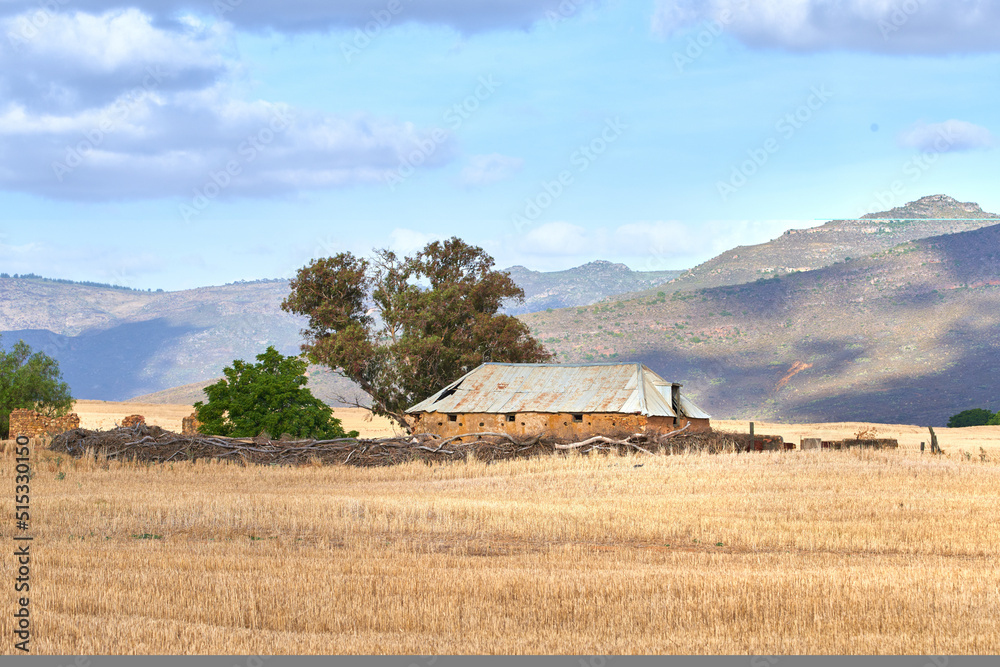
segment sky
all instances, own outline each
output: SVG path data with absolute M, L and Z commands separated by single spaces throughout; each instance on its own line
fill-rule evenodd
M 0 8 L 0 272 L 113 283 L 141 289 L 183 289 L 243 280 L 290 277 L 312 259 L 346 251 L 365 256 L 378 247 L 411 254 L 433 240 L 457 236 L 488 251 L 500 266 L 558 271 L 598 259 L 624 263 L 636 270 L 685 269 L 734 246 L 758 243 L 830 219 L 853 218 L 932 194 L 946 194 L 1000 212 L 995 133 L 1000 132 L 1000 0 L 285 0 L 6 0 Z

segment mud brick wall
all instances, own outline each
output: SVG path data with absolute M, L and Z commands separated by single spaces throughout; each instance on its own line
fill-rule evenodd
M 42 415 L 35 411 L 26 409 L 19 409 L 11 412 L 10 417 L 10 437 L 13 438 L 19 435 L 30 437 L 37 437 L 45 435 L 54 435 L 80 427 L 80 417 L 74 412 L 60 418 L 50 418 Z
M 522 438 L 538 435 L 562 439 L 582 439 L 596 435 L 623 438 L 639 432 L 664 433 L 680 429 L 689 422 L 685 418 L 677 425 L 672 418 L 648 418 L 642 415 L 613 413 L 589 413 L 578 415 L 567 413 L 523 413 L 511 414 L 479 413 L 449 414 L 430 412 L 411 416 L 411 430 L 415 433 L 425 433 L 448 437 L 479 432 L 499 432 Z M 691 420 L 691 426 L 686 430 L 694 432 L 711 430 L 707 420 Z
M 196 413 L 192 413 L 191 415 L 182 419 L 182 435 L 193 435 L 198 433 L 198 430 L 201 424 L 197 419 Z
M 122 419 L 121 424 L 122 427 L 127 427 L 131 428 L 140 425 L 145 425 L 145 420 L 144 416 L 140 415 L 129 415 Z

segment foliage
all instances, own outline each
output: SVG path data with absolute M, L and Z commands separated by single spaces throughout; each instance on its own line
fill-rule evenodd
M 990 411 L 985 409 L 977 408 L 964 411 L 954 415 L 950 418 L 947 424 L 949 428 L 985 425 L 990 424 L 992 420 L 996 420 L 995 423 L 1000 424 L 1000 420 L 996 419 L 1000 414 L 995 415 Z
M 259 363 L 249 364 L 241 360 L 235 360 L 232 366 L 224 368 L 225 379 L 203 389 L 208 398 L 208 403 L 198 402 L 194 405 L 200 425 L 199 431 L 207 435 L 219 435 L 231 437 L 253 437 L 265 432 L 275 437 L 286 434 L 299 438 L 331 439 L 345 437 L 357 437 L 357 431 L 345 433 L 339 420 L 333 417 L 331 408 L 312 395 L 311 391 L 305 387 L 308 381 L 305 376 L 306 362 L 298 357 L 285 357 L 272 346 L 256 357 Z
M 388 250 L 376 250 L 372 261 L 346 253 L 314 261 L 298 271 L 282 309 L 309 317 L 303 348 L 311 360 L 338 370 L 372 396 L 371 410 L 405 426 L 404 410 L 484 362 L 545 362 L 553 358 L 531 335 L 527 326 L 518 319 L 498 313 L 505 300 L 523 301 L 524 294 L 507 273 L 493 270 L 493 259 L 483 250 L 454 237 L 444 242 L 432 242 L 414 256 L 400 257 Z
M 40 352 L 33 353 L 31 347 L 22 340 L 16 344 L 6 353 L 0 345 L 0 438 L 8 437 L 10 411 L 17 409 L 33 409 L 49 417 L 60 417 L 69 412 L 73 402 L 68 385 L 62 379 L 57 361 Z

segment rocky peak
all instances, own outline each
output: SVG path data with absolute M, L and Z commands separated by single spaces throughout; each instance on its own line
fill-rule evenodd
M 973 202 L 960 202 L 950 196 L 939 194 L 922 197 L 917 200 L 884 212 L 873 213 L 861 216 L 865 219 L 969 219 L 994 218 L 999 216 L 991 213 L 984 212 L 978 204 Z

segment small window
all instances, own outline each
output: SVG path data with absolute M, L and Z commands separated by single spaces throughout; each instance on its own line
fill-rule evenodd
M 509 422 L 516 422 L 516 415 L 507 415 L 506 421 Z
M 448 418 L 450 422 L 456 422 L 457 420 L 457 415 L 449 415 Z
M 480 427 L 484 427 L 485 426 L 484 422 L 480 422 L 479 425 Z
M 583 421 L 583 415 L 581 414 L 573 414 L 572 417 L 573 422 L 578 423 L 582 423 Z

